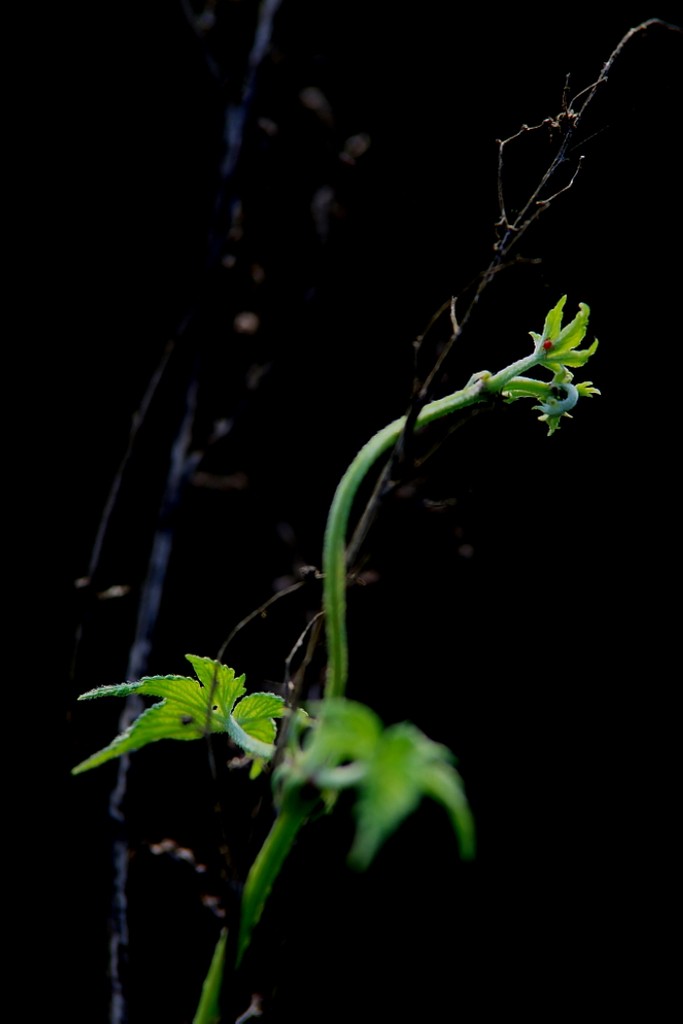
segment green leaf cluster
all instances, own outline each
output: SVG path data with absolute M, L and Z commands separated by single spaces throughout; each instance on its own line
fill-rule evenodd
M 563 366 L 582 366 L 598 348 L 597 338 L 588 349 L 580 350 L 576 348 L 585 337 L 590 311 L 586 303 L 579 303 L 579 314 L 562 330 L 563 311 L 567 298 L 565 294 L 547 315 L 542 335 L 529 331 L 536 344 L 537 351 L 542 349 L 545 354 L 545 364 L 556 372 Z
M 358 872 L 367 869 L 385 841 L 427 795 L 445 807 L 456 833 L 462 859 L 473 859 L 475 851 L 474 821 L 464 791 L 462 780 L 454 766 L 455 758 L 448 748 L 432 741 L 413 724 L 405 722 L 386 727 L 368 706 L 342 698 L 329 698 L 310 708 L 317 717 L 309 717 L 300 711 L 290 722 L 285 758 L 272 775 L 279 814 L 250 871 L 244 887 L 239 930 L 237 964 L 241 962 L 279 871 L 301 828 L 323 800 L 327 811 L 331 810 L 340 791 L 353 786 L 358 794 L 355 802 L 356 834 L 347 861 Z
M 582 367 L 596 351 L 598 346 L 597 338 L 587 349 L 578 348 L 586 335 L 590 309 L 585 303 L 579 303 L 579 313 L 566 327 L 562 328 L 563 311 L 567 298 L 565 294 L 547 315 L 542 333 L 530 332 L 535 344 L 535 351 L 538 358 L 537 365 L 545 366 L 553 372 L 553 380 L 548 382 L 522 377 L 515 377 L 506 384 L 503 394 L 507 402 L 529 397 L 540 399 L 542 404 L 533 407 L 543 413 L 538 420 L 547 423 L 549 436 L 557 430 L 563 417 L 572 418 L 566 409 L 567 401 L 558 401 L 557 389 L 572 383 L 573 375 L 567 367 Z M 590 397 L 601 392 L 592 386 L 592 380 L 575 385 L 574 402 L 579 396 Z M 554 414 L 554 406 L 559 411 Z
M 454 766 L 455 758 L 448 748 L 431 740 L 409 721 L 385 727 L 376 714 L 365 705 L 342 698 L 325 700 L 317 707 L 317 719 L 312 719 L 301 746 L 291 762 L 283 764 L 279 770 L 280 776 L 288 774 L 318 788 L 329 806 L 333 805 L 337 792 L 351 786 L 358 792 L 355 804 L 356 834 L 349 856 L 349 865 L 361 871 L 368 867 L 385 841 L 426 796 L 442 804 L 448 813 L 458 838 L 461 856 L 467 860 L 474 856 L 475 844 L 473 819 L 465 796 L 462 781 Z
M 275 719 L 282 716 L 284 703 L 283 698 L 271 693 L 255 693 L 245 697 L 244 674 L 236 678 L 234 670 L 213 659 L 186 654 L 198 678 L 171 675 L 146 677 L 137 682 L 96 688 L 81 695 L 78 700 L 86 700 L 106 696 L 124 697 L 134 693 L 162 697 L 161 701 L 146 710 L 122 733 L 107 746 L 72 769 L 72 774 L 78 774 L 100 765 L 111 759 L 161 739 L 194 740 L 215 733 L 227 732 L 232 740 L 254 759 L 252 777 L 257 774 L 263 762 L 273 755 L 276 729 Z

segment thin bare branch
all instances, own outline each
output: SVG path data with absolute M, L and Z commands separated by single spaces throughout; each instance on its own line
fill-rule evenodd
M 167 344 L 160 360 L 148 384 L 138 409 L 133 416 L 126 449 L 122 459 L 114 476 L 100 520 L 90 558 L 86 586 L 92 588 L 94 578 L 98 569 L 105 540 L 120 491 L 124 476 L 134 450 L 137 438 L 175 348 L 175 340 L 170 340 Z M 71 679 L 75 676 L 77 660 L 84 627 L 83 617 L 76 628 L 70 671 Z
M 651 18 L 630 29 L 620 41 L 604 65 L 596 81 L 582 90 L 573 97 L 568 109 L 569 114 L 576 113 L 580 118 L 594 97 L 599 86 L 606 81 L 612 65 L 623 49 L 635 35 L 646 30 L 653 25 L 659 25 L 667 29 L 678 32 L 682 31 L 681 27 L 657 18 Z M 579 111 L 575 112 L 575 103 L 583 94 L 588 94 Z
M 462 412 L 456 421 L 450 425 L 448 429 L 440 439 L 422 456 L 414 461 L 414 469 L 418 470 L 439 450 L 447 438 L 467 423 L 471 419 L 483 413 L 488 413 L 492 411 L 494 407 L 493 403 L 489 404 L 481 404 L 470 407 Z
M 504 229 L 494 246 L 494 257 L 486 269 L 479 274 L 475 292 L 459 321 L 454 318 L 455 302 L 464 292 L 443 304 L 431 318 L 423 335 L 417 339 L 415 363 L 417 367 L 417 353 L 425 335 L 446 309 L 450 307 L 453 332 L 421 386 L 416 378 L 404 427 L 356 528 L 346 555 L 355 557 L 377 514 L 380 505 L 400 477 L 400 467 L 406 464 L 406 450 L 420 411 L 430 399 L 434 384 L 454 346 L 462 334 L 484 291 L 499 271 L 510 265 L 510 252 L 519 242 L 530 226 L 557 197 L 572 187 L 583 161 L 581 156 L 568 184 L 547 198 L 541 198 L 541 193 L 558 170 L 566 161 L 572 139 L 587 107 L 615 61 L 627 43 L 638 33 L 656 24 L 680 32 L 679 28 L 654 17 L 629 30 L 609 57 L 597 80 L 567 103 L 570 75 L 566 76 L 561 99 L 561 113 L 555 118 L 547 118 L 535 126 L 522 125 L 518 132 L 503 140 L 499 139 L 497 192 L 500 218 L 496 226 Z M 509 221 L 505 205 L 503 183 L 503 159 L 505 146 L 528 132 L 537 130 L 544 126 L 561 131 L 562 138 L 558 149 L 539 182 L 513 221 Z M 578 112 L 574 106 L 577 99 L 588 93 Z
M 503 182 L 503 155 L 505 146 L 527 132 L 533 131 L 542 127 L 548 123 L 548 118 L 538 125 L 530 126 L 523 124 L 518 132 L 504 140 L 496 139 L 499 147 L 498 160 L 497 183 L 497 191 L 500 217 L 496 226 L 510 227 L 505 208 Z
M 450 318 L 452 329 L 454 335 L 458 333 L 458 325 L 456 313 L 456 307 L 457 297 L 451 297 L 450 308 Z
M 417 367 L 419 354 L 424 340 L 429 332 L 443 314 L 449 307 L 449 300 L 443 303 L 431 317 L 424 330 L 416 339 L 413 344 L 414 348 L 414 366 L 415 388 L 419 389 L 418 369 Z
M 292 715 L 299 704 L 301 692 L 306 671 L 311 662 L 315 650 L 318 644 L 324 623 L 324 612 L 320 611 L 309 622 L 292 649 L 286 661 L 284 684 L 285 698 L 286 703 L 290 710 L 290 716 L 284 722 L 279 731 L 276 743 L 276 752 L 271 763 L 274 769 L 280 763 L 287 741 Z M 308 632 L 308 642 L 304 657 L 291 682 L 290 676 L 292 658 L 305 638 Z
M 561 109 L 566 115 L 569 111 L 569 106 L 567 101 L 569 93 L 569 86 L 572 73 L 568 72 L 565 78 L 565 82 L 562 93 L 561 104 Z
M 537 205 L 542 206 L 546 206 L 561 194 L 571 188 L 581 168 L 584 157 L 580 156 L 575 170 L 568 184 L 548 198 L 541 200 L 537 200 Z
M 278 600 L 298 590 L 303 586 L 305 581 L 301 580 L 282 590 L 277 592 L 261 605 L 241 620 L 234 628 L 221 646 L 216 657 L 217 661 L 221 662 L 228 646 L 239 631 L 260 615 L 265 617 L 265 613 L 268 608 Z M 322 578 L 322 574 L 317 573 L 316 578 Z
M 385 464 L 377 480 L 373 491 L 359 520 L 346 550 L 346 560 L 347 570 L 355 563 L 360 549 L 378 513 L 380 504 L 388 495 L 392 469 L 392 462 L 390 458 Z
M 296 653 L 302 645 L 307 635 L 316 624 L 324 616 L 324 612 L 320 611 L 313 616 L 300 635 L 288 655 L 285 662 L 285 679 L 284 679 L 286 699 L 287 703 L 291 706 L 291 695 L 295 688 L 295 684 L 291 682 L 291 663 Z M 299 670 L 306 667 L 310 661 L 308 649 Z
M 503 159 L 504 143 L 498 139 L 496 141 L 499 147 L 498 158 L 497 181 L 497 189 L 499 212 L 499 219 L 498 224 L 502 226 L 508 226 L 508 221 L 505 208 L 503 186 Z

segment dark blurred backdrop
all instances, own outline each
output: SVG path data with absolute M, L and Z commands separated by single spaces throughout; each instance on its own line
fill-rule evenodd
M 121 708 L 114 702 L 76 704 L 79 692 L 124 680 L 171 456 L 189 401 L 197 403 L 184 455 L 199 451 L 165 521 L 172 547 L 146 672 L 183 673 L 185 652 L 213 656 L 236 623 L 310 564 L 320 567 L 323 528 L 336 483 L 362 442 L 409 405 L 414 341 L 441 302 L 463 289 L 491 258 L 496 212 L 497 139 L 558 113 L 566 72 L 575 92 L 592 82 L 622 34 L 652 13 L 629 4 L 595 22 L 589 7 L 529 9 L 282 1 L 245 106 L 243 88 L 259 10 L 253 1 L 114 6 L 55 17 L 64 61 L 58 77 L 50 297 L 58 338 L 50 376 L 60 405 L 54 436 L 43 440 L 54 470 L 56 582 L 47 613 L 56 635 L 45 705 L 61 739 L 45 802 L 52 808 L 45 871 L 53 914 L 49 940 L 63 964 L 55 1006 L 75 1023 L 107 1020 L 107 952 L 113 827 L 106 810 L 116 764 L 72 780 L 67 770 L 114 737 Z M 464 867 L 442 812 L 426 805 L 390 841 L 366 876 L 354 876 L 343 863 L 353 833 L 345 810 L 308 828 L 279 881 L 234 998 L 239 1013 L 259 990 L 272 1021 L 492 1019 L 505 1012 L 543 1021 L 592 1006 L 597 1016 L 647 1000 L 652 1017 L 667 956 L 652 958 L 650 940 L 666 890 L 671 726 L 666 661 L 673 626 L 662 593 L 671 559 L 673 431 L 678 398 L 671 357 L 678 338 L 680 35 L 655 27 L 629 45 L 585 117 L 576 152 L 586 156 L 576 183 L 527 234 L 518 253 L 529 260 L 504 271 L 486 293 L 439 386 L 439 395 L 523 355 L 550 307 L 567 291 L 569 316 L 585 301 L 601 347 L 585 373 L 603 390 L 550 440 L 525 402 L 477 417 L 453 434 L 386 505 L 367 543 L 367 585 L 349 592 L 350 696 L 370 704 L 387 722 L 409 718 L 457 753 L 479 828 L 479 859 Z M 125 813 L 129 847 L 129 1021 L 190 1022 L 221 923 L 220 842 L 204 745 L 168 742 L 133 755 Z M 225 657 L 254 691 L 282 684 L 285 658 L 321 598 L 315 580 L 239 633 Z M 221 771 L 234 856 L 246 867 L 268 822 L 268 783 Z M 175 344 L 135 442 L 90 586 L 82 586 L 105 501 L 126 447 L 133 415 L 170 340 Z M 519 138 L 507 151 L 504 183 L 510 207 L 527 198 L 551 152 L 546 130 Z M 238 162 L 220 181 L 226 108 L 246 110 Z M 192 850 L 207 872 L 153 848 L 166 838 Z M 449 334 L 444 320 L 423 350 L 424 372 Z M 308 676 L 315 696 L 322 679 L 322 651 Z M 72 678 L 68 670 L 78 623 L 82 633 Z M 100 598 L 117 585 L 125 596 Z

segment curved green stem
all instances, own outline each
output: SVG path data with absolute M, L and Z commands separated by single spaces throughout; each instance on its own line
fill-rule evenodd
M 330 509 L 325 533 L 323 556 L 324 586 L 323 602 L 325 614 L 329 662 L 325 697 L 340 697 L 344 695 L 348 670 L 348 651 L 346 633 L 346 566 L 345 543 L 351 507 L 359 486 L 367 473 L 379 457 L 396 443 L 405 425 L 406 417 L 394 421 L 374 435 L 358 453 L 339 483 Z M 464 389 L 426 405 L 417 417 L 416 428 L 454 412 L 484 401 L 494 394 L 500 393 L 512 379 L 544 361 L 546 353 L 540 349 L 531 355 L 517 361 L 495 375 L 483 373 L 474 378 Z

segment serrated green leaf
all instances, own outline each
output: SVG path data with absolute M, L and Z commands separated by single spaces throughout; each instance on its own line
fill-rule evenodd
M 186 660 L 190 661 L 202 685 L 213 692 L 213 703 L 218 705 L 219 710 L 225 718 L 229 715 L 237 699 L 247 691 L 243 685 L 245 676 L 235 677 L 234 670 L 213 659 L 190 655 L 186 655 Z
M 233 717 L 248 734 L 265 742 L 272 743 L 275 736 L 276 727 L 273 719 L 282 717 L 284 709 L 284 701 L 282 697 L 268 692 L 250 694 L 239 702 L 233 710 Z
M 560 332 L 556 340 L 554 340 L 551 352 L 553 358 L 575 349 L 585 336 L 587 328 L 590 311 L 589 307 L 584 303 L 579 303 L 579 312 L 575 318 Z M 565 363 L 564 358 L 560 362 Z
M 201 712 L 195 716 L 163 700 L 144 711 L 123 733 L 118 736 L 106 747 L 92 755 L 72 769 L 71 774 L 75 775 L 96 767 L 125 753 L 137 750 L 149 743 L 164 739 L 194 740 L 204 736 L 204 720 Z M 214 718 L 211 722 L 212 731 L 224 731 Z
M 559 335 L 561 328 L 563 313 L 563 309 L 567 299 L 567 295 L 564 295 L 552 309 L 548 312 L 545 322 L 542 338 L 553 341 Z
M 557 372 L 564 366 L 583 366 L 595 352 L 598 346 L 597 338 L 588 349 L 577 349 L 561 354 L 561 362 L 554 362 L 555 350 L 551 352 L 552 359 L 546 362 L 546 365 Z
M 233 677 L 234 671 L 222 665 L 214 659 L 189 654 L 185 654 L 185 659 L 191 663 L 200 682 L 203 687 L 212 688 L 219 678 L 220 669 L 223 668 L 228 676 Z
M 77 700 L 81 701 L 93 699 L 104 696 L 113 696 L 124 697 L 134 693 L 139 692 L 144 682 L 140 681 L 139 682 L 97 687 L 78 696 Z
M 193 1024 L 219 1024 L 221 1017 L 219 1003 L 220 993 L 224 974 L 225 954 L 228 933 L 227 929 L 223 929 L 215 949 L 207 975 L 203 983 L 201 996 L 197 1011 L 193 1019 Z
M 121 697 L 136 693 L 162 697 L 175 696 L 184 691 L 189 695 L 197 694 L 197 681 L 188 677 L 173 675 L 144 677 L 138 682 L 99 687 L 86 692 L 78 697 L 79 701 L 92 699 L 105 696 L 114 696 Z
M 272 757 L 275 732 L 274 718 L 281 716 L 284 702 L 281 697 L 271 694 L 255 694 L 241 703 L 235 717 L 231 714 L 236 698 L 245 693 L 244 676 L 236 677 L 233 670 L 211 659 L 188 655 L 200 681 L 176 675 L 145 677 L 138 682 L 96 688 L 82 695 L 79 700 L 108 696 L 122 697 L 134 693 L 164 697 L 162 701 L 142 713 L 131 726 L 104 748 L 72 769 L 72 774 L 78 774 L 160 739 L 192 740 L 201 738 L 208 733 L 228 732 L 233 740 L 247 752 L 263 758 Z

